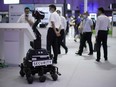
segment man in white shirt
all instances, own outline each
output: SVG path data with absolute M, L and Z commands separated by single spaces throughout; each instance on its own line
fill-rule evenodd
M 60 54 L 61 53 L 60 48 L 61 45 L 65 50 L 65 53 L 69 52 L 68 51 L 68 49 L 66 45 L 65 44 L 65 34 L 67 23 L 66 19 L 64 19 L 66 18 L 61 15 L 61 11 L 59 10 L 55 11 L 58 13 L 61 19 L 61 23 L 60 32 L 61 36 L 58 37 L 58 54 Z
M 96 61 L 99 62 L 100 61 L 101 53 L 100 52 L 101 44 L 102 42 L 104 53 L 104 57 L 106 62 L 108 60 L 107 53 L 107 42 L 108 30 L 110 26 L 110 22 L 109 18 L 105 15 L 104 14 L 104 10 L 101 6 L 101 8 L 98 8 L 98 18 L 97 18 L 95 30 L 96 30 L 96 35 L 97 41 L 96 39 L 97 43 L 97 57 Z
M 92 40 L 91 41 L 92 35 L 92 28 L 93 24 L 92 20 L 87 17 L 89 16 L 88 12 L 87 12 L 83 14 L 84 19 L 83 19 L 82 23 L 83 21 L 82 25 L 83 23 L 82 27 L 83 26 L 81 39 L 80 44 L 79 50 L 77 54 L 76 52 L 76 54 L 81 56 L 83 51 L 84 45 L 85 47 L 85 44 L 86 40 L 89 45 L 89 51 L 90 51 L 88 55 L 93 55 L 93 51 Z
M 58 51 L 58 47 L 57 40 L 60 35 L 60 31 L 59 31 L 61 24 L 60 16 L 57 14 L 56 10 L 56 6 L 54 5 L 49 5 L 49 10 L 51 13 L 49 20 L 48 27 L 49 28 L 47 34 L 47 49 L 50 54 L 51 54 L 51 47 L 52 45 L 54 55 L 53 59 L 53 63 L 55 63 L 56 65 L 57 61 Z
M 30 26 L 32 26 L 34 22 L 34 17 L 33 17 L 31 13 L 30 15 L 30 9 L 27 7 L 25 7 L 24 12 L 25 13 L 21 15 L 17 22 L 20 23 L 29 23 Z

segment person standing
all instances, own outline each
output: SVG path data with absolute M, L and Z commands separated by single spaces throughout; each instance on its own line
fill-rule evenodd
M 82 34 L 83 26 L 83 21 L 84 19 L 82 14 L 81 13 L 80 18 L 81 20 L 79 21 L 81 21 L 78 27 L 79 36 L 80 42 L 78 43 L 81 43 L 82 39 L 83 32 Z M 84 46 L 85 50 L 87 50 L 86 41 Z M 77 50 L 75 54 L 78 54 L 78 52 Z M 79 45 L 79 49 L 82 49 L 80 47 Z
M 22 14 L 19 18 L 17 22 L 20 23 L 28 23 L 31 27 L 33 25 L 34 21 L 34 17 L 33 17 L 31 13 L 30 15 L 30 11 L 29 7 L 25 7 L 24 10 L 24 14 Z
M 56 6 L 54 5 L 49 5 L 49 10 L 51 14 L 49 19 L 48 28 L 49 28 L 47 34 L 47 49 L 50 55 L 51 55 L 51 47 L 52 45 L 54 55 L 53 58 L 53 63 L 57 64 L 58 50 L 58 46 L 57 41 L 59 40 L 57 40 L 60 35 L 59 28 L 60 30 L 61 22 L 60 17 L 57 13 L 56 10 Z
M 75 29 L 74 41 L 77 42 L 77 38 L 79 37 L 79 29 L 78 28 L 81 22 L 81 21 L 80 14 L 77 19 L 76 17 L 75 23 L 75 27 L 74 25 Z
M 81 38 L 80 45 L 78 53 L 76 53 L 76 54 L 81 56 L 83 51 L 83 49 L 85 45 L 86 42 L 86 40 L 89 45 L 89 51 L 90 51 L 88 55 L 93 55 L 93 51 L 92 40 L 91 41 L 92 35 L 92 28 L 93 24 L 92 20 L 87 17 L 89 16 L 88 12 L 87 12 L 83 14 L 84 20 L 83 18 L 82 28 L 83 26 Z
M 64 19 L 66 18 L 61 15 L 61 11 L 59 10 L 55 11 L 58 13 L 61 18 L 61 26 L 60 33 L 62 35 L 58 37 L 58 54 L 60 54 L 61 53 L 60 48 L 61 45 L 65 50 L 65 53 L 69 52 L 68 51 L 68 49 L 66 45 L 65 44 L 65 34 L 67 23 L 66 19 Z
M 101 43 L 103 46 L 104 54 L 104 58 L 106 62 L 108 60 L 108 56 L 107 53 L 108 55 L 107 48 L 107 42 L 108 30 L 110 26 L 110 21 L 108 17 L 104 14 L 104 10 L 101 6 L 99 9 L 98 7 L 98 18 L 97 18 L 95 30 L 96 30 L 96 34 L 97 48 L 97 57 L 96 61 L 99 62 L 100 62 L 101 52 L 100 53 Z
M 73 16 L 71 16 L 70 19 L 69 25 L 70 23 L 69 32 L 69 38 L 74 38 L 74 29 L 75 21 L 75 17 Z

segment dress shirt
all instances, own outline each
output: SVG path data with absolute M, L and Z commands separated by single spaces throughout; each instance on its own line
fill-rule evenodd
M 92 32 L 91 25 L 92 27 L 93 23 L 91 19 L 87 18 L 83 20 L 83 28 L 82 32 Z
M 22 14 L 18 20 L 17 22 L 20 23 L 28 23 L 25 19 L 25 14 Z M 32 14 L 28 14 L 28 20 L 31 20 L 34 24 L 34 16 L 33 18 Z
M 60 16 L 61 18 L 61 29 L 62 29 L 66 30 L 67 22 L 68 21 L 64 18 L 66 17 Z
M 51 22 L 54 22 L 55 26 L 55 28 L 59 29 L 61 25 L 61 19 L 57 12 L 56 11 L 52 13 L 51 14 L 49 20 L 48 27 L 49 27 L 53 28 Z
M 98 17 L 96 23 L 96 28 L 95 26 L 96 34 L 97 35 L 99 30 L 102 30 L 107 31 L 110 27 L 110 21 L 108 17 L 103 14 L 99 16 Z

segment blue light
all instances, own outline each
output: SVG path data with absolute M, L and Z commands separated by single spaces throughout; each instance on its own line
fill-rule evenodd
M 82 14 L 84 11 L 84 3 L 81 3 L 80 6 L 80 13 Z
M 97 13 L 98 5 L 98 3 L 94 2 L 96 3 L 90 2 L 88 2 L 88 12 L 91 13 Z M 80 13 L 83 13 L 84 11 L 84 2 L 80 4 Z
M 88 12 L 93 13 L 97 13 L 98 5 L 98 3 L 89 3 L 88 6 Z

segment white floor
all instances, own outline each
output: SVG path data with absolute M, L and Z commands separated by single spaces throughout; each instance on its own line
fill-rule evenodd
M 42 83 L 41 84 L 37 78 L 37 76 L 34 80 L 33 84 L 28 84 L 25 78 L 20 77 L 19 72 L 20 68 L 18 67 L 9 67 L 1 69 L 0 70 L 0 87 L 116 87 L 116 56 L 115 58 L 116 50 L 116 38 L 113 38 L 109 37 L 108 42 L 108 54 L 109 62 L 105 62 L 104 59 L 104 58 L 102 58 L 100 63 L 98 63 L 95 61 L 96 57 L 96 53 L 95 52 L 93 56 L 87 56 L 88 52 L 84 52 L 82 56 L 75 55 L 76 50 L 78 50 L 79 43 L 79 39 L 77 42 L 72 41 L 74 40 L 70 38 L 67 38 L 67 45 L 69 49 L 69 50 L 68 54 L 64 54 L 64 49 L 62 49 L 62 53 L 63 54 L 59 55 L 58 63 L 59 64 L 55 65 L 59 67 L 59 72 L 63 75 L 59 76 L 58 81 L 52 81 L 50 76 L 48 75 L 46 82 Z M 103 53 L 102 56 L 103 57 Z M 94 43 L 94 40 L 93 41 Z

